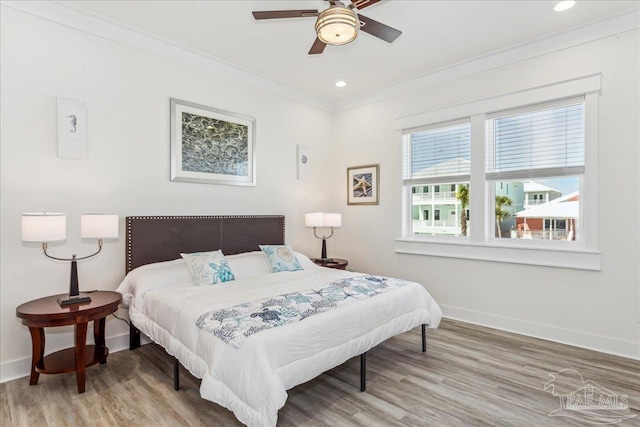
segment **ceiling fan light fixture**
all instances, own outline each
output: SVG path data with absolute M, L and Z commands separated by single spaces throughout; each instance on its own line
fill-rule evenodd
M 318 16 L 315 26 L 317 37 L 323 42 L 330 45 L 343 45 L 349 43 L 355 39 L 360 25 L 359 20 L 355 11 L 347 7 L 339 5 L 335 5 L 321 12 Z

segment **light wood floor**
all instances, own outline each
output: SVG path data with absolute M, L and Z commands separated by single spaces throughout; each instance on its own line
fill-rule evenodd
M 279 426 L 464 426 L 481 425 L 504 426 L 588 426 L 584 422 L 547 415 L 560 407 L 559 398 L 543 390 L 550 374 L 570 367 L 581 373 L 585 381 L 591 380 L 616 393 L 628 395 L 629 410 L 619 413 L 638 416 L 623 421 L 620 426 L 640 426 L 640 362 L 444 319 L 439 330 L 428 333 L 428 351 L 426 355 L 420 352 L 420 327 L 379 345 L 368 353 L 367 392 L 359 392 L 359 359 L 355 358 L 307 383 L 290 390 L 287 402 L 279 413 Z M 173 360 L 158 346 L 150 344 L 133 351 L 123 351 L 110 355 L 106 366 L 95 366 L 88 369 L 86 393 L 77 395 L 74 374 L 41 375 L 39 385 L 29 386 L 27 377 L 0 385 L 1 426 L 241 426 L 230 411 L 199 397 L 199 381 L 181 369 L 181 391 L 174 391 L 172 379 Z

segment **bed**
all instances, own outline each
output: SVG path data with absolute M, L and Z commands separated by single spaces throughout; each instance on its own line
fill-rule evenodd
M 259 245 L 285 245 L 285 216 L 138 216 L 126 218 L 127 238 L 126 277 L 118 289 L 129 309 L 132 350 L 140 345 L 140 331 L 162 347 L 196 377 L 201 379 L 201 396 L 231 410 L 239 421 L 250 426 L 273 427 L 277 422 L 277 412 L 286 402 L 288 389 L 311 379 L 360 354 L 362 366 L 361 390 L 364 390 L 364 356 L 367 351 L 386 339 L 421 325 L 423 334 L 423 351 L 426 350 L 425 327 L 437 328 L 442 315 L 441 310 L 423 286 L 417 283 L 319 267 L 303 254 L 293 252 L 300 268 L 295 271 L 273 272 Z M 192 275 L 180 253 L 203 253 L 222 250 L 226 266 L 235 274 L 235 279 L 210 286 L 194 286 Z M 316 293 L 326 302 L 336 288 L 344 296 L 338 302 L 330 301 L 330 307 L 314 305 L 315 312 L 290 323 L 281 322 L 288 307 L 278 306 L 278 311 L 265 308 L 261 312 L 254 307 L 272 307 L 275 301 L 311 306 Z M 258 322 L 265 327 L 246 329 L 244 334 L 229 335 L 222 327 L 213 328 L 221 318 L 219 313 L 225 313 L 225 322 Z M 238 309 L 254 314 L 241 316 Z

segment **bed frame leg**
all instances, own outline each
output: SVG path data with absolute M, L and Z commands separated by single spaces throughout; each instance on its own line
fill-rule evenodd
M 179 385 L 179 368 L 180 364 L 177 358 L 174 358 L 174 388 L 175 390 L 179 390 L 180 386 Z
M 426 324 L 422 324 L 421 326 L 422 328 L 422 351 L 423 353 L 426 352 L 427 347 L 426 344 Z
M 130 325 L 130 350 L 133 350 L 139 347 L 140 347 L 140 332 L 131 322 Z
M 366 390 L 366 352 L 365 352 L 360 355 L 360 365 L 361 363 L 360 372 L 360 391 L 363 392 Z

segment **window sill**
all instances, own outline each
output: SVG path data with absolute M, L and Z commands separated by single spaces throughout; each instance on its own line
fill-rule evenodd
M 432 256 L 477 260 L 552 267 L 597 271 L 601 271 L 601 252 L 575 248 L 542 246 L 532 247 L 494 242 L 490 242 L 481 244 L 471 243 L 468 239 L 452 241 L 440 239 L 429 240 L 422 238 L 405 237 L 395 239 L 395 253 Z

